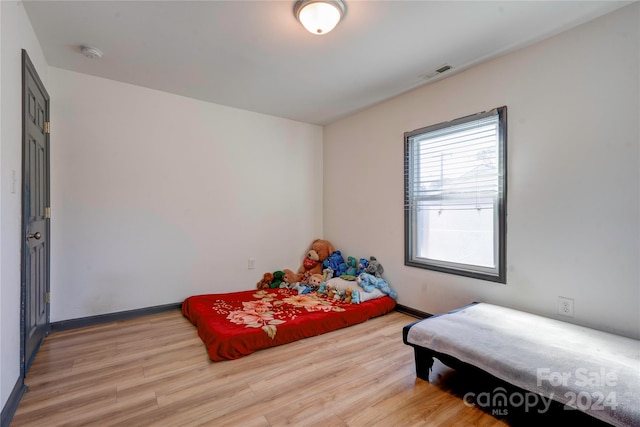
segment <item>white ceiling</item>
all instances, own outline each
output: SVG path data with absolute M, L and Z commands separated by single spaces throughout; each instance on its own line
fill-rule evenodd
M 309 123 L 323 125 L 414 88 L 553 35 L 630 3 L 607 1 L 382 1 L 348 0 L 346 17 L 331 33 L 321 36 L 309 34 L 293 16 L 294 1 L 28 1 L 24 4 L 49 65 L 224 105 Z M 105 51 L 102 60 L 90 60 L 80 54 L 80 45 L 93 45 Z M 425 74 L 448 63 L 453 69 L 433 79 L 426 79 Z

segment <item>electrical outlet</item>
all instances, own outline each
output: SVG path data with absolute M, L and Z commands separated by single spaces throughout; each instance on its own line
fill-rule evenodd
M 574 315 L 574 300 L 570 298 L 560 297 L 558 297 L 558 314 L 565 315 L 563 316 L 573 317 Z
M 248 261 L 248 270 L 255 269 L 255 261 L 257 261 L 253 258 L 249 258 Z

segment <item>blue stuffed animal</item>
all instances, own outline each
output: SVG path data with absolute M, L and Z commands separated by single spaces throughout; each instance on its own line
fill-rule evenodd
M 361 302 L 360 298 L 360 294 L 358 290 L 357 289 L 353 289 L 355 290 L 352 290 L 352 296 L 351 303 L 354 304 L 360 304 Z
M 347 267 L 342 256 L 340 251 L 336 250 L 327 257 L 323 262 L 323 268 L 331 268 L 333 271 L 333 277 L 339 277 L 344 274 L 345 274 Z
M 376 288 L 388 295 L 394 299 L 398 298 L 397 297 L 397 293 L 391 289 L 389 285 L 384 279 L 376 277 L 368 273 L 361 273 L 358 277 L 358 284 L 367 292 L 371 292 Z
M 360 258 L 360 259 L 357 265 L 357 271 L 356 275 L 358 275 L 362 273 L 368 265 L 368 261 L 369 262 L 366 258 Z
M 318 294 L 326 294 L 326 282 L 322 281 L 320 285 L 318 290 L 317 291 Z
M 296 282 L 292 287 L 291 289 L 296 290 L 299 295 L 309 293 L 311 292 L 311 288 L 307 287 L 306 285 L 302 283 Z

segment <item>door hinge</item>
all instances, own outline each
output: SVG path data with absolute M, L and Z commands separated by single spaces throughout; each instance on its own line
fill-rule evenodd
M 50 219 L 51 217 L 51 209 L 50 207 L 46 207 L 45 209 L 44 216 L 46 219 Z
M 51 298 L 50 292 L 47 292 L 45 295 L 47 305 L 48 304 L 50 304 L 50 300 Z
M 50 134 L 50 121 L 49 123 L 48 121 L 44 123 L 44 131 L 46 134 Z

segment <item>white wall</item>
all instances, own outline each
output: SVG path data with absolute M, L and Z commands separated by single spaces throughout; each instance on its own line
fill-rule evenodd
M 322 127 L 235 109 L 51 67 L 50 72 L 52 107 L 51 160 L 52 164 L 51 321 L 57 321 L 183 301 L 188 295 L 252 289 L 265 271 L 298 267 L 312 239 L 322 236 Z M 247 270 L 247 258 L 256 257 L 256 270 Z
M 325 127 L 324 134 L 324 236 L 349 256 L 377 256 L 385 268 L 385 276 L 399 294 L 399 304 L 432 313 L 442 312 L 477 300 L 497 303 L 557 318 L 557 297 L 563 296 L 575 299 L 575 318 L 566 320 L 640 338 L 640 261 L 639 114 L 639 4 L 635 3 L 563 34 L 411 92 Z M 403 185 L 403 132 L 504 105 L 508 106 L 508 178 L 507 285 L 503 285 L 404 266 Z
M 0 372 L 0 406 L 3 407 L 20 375 L 20 279 L 21 209 L 22 131 L 21 111 L 22 107 L 22 93 L 21 72 L 22 68 L 21 49 L 26 49 L 43 83 L 48 87 L 48 65 L 21 2 L 12 2 L 1 1 L 0 5 L 1 15 L 1 64 L 0 85 L 1 89 L 0 174 L 0 350 L 1 357 Z M 15 192 L 11 192 L 13 170 L 16 174 Z

